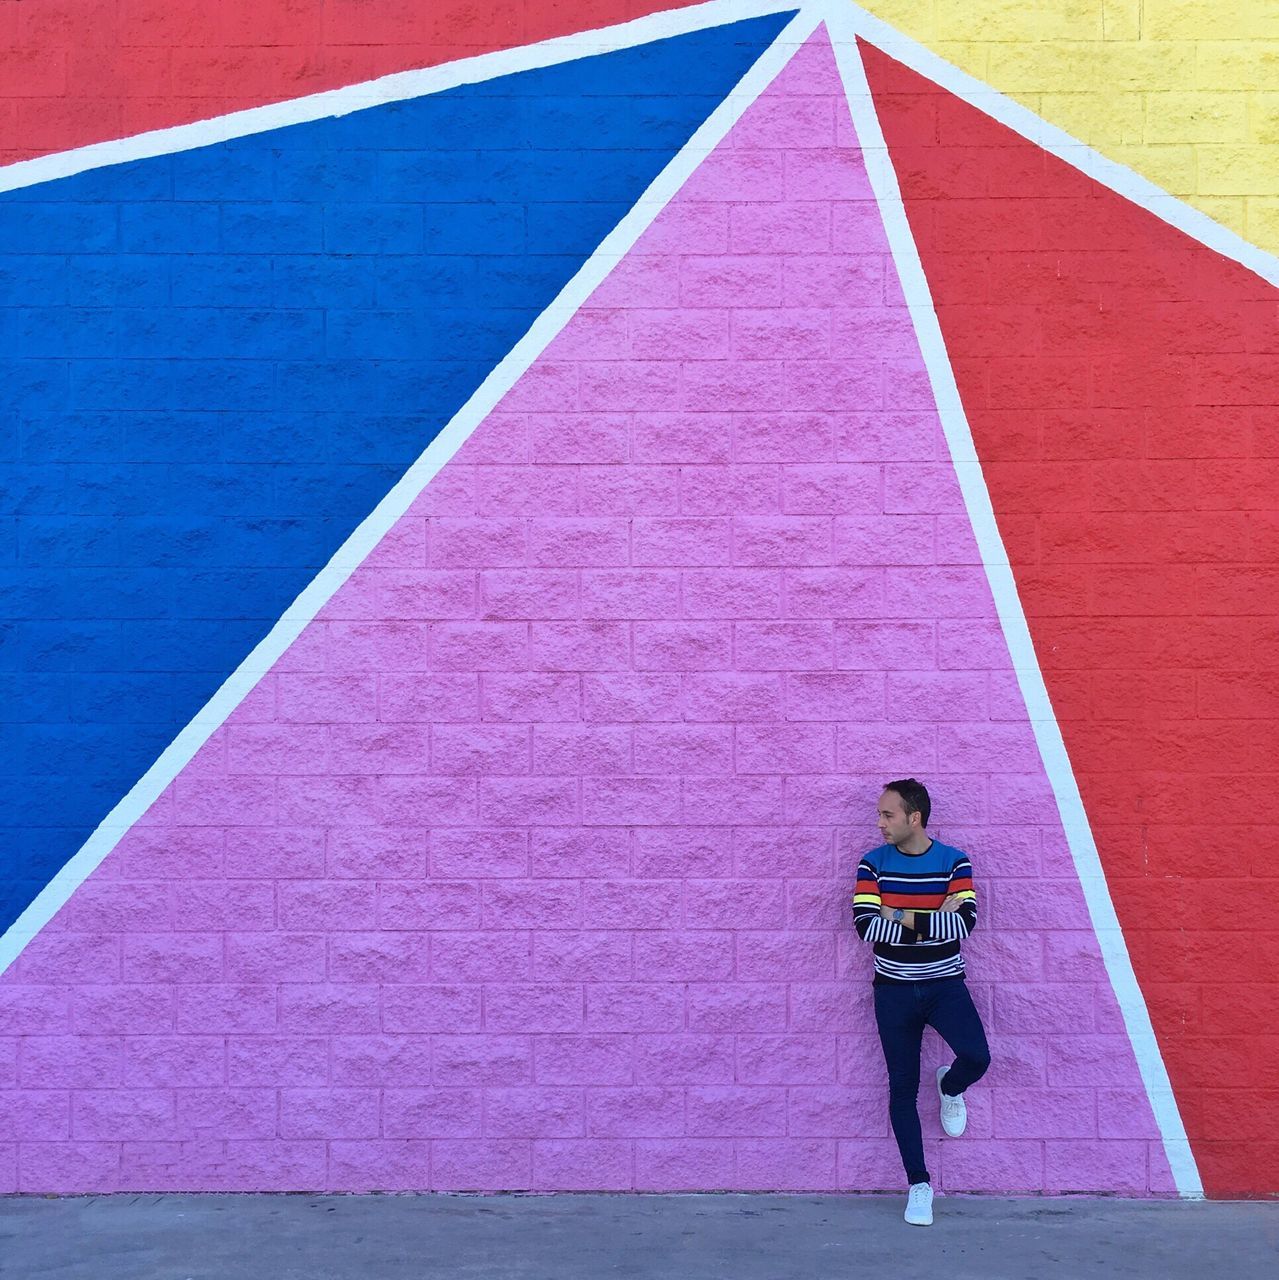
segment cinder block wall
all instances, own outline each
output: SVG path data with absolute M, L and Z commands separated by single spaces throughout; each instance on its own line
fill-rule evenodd
M 983 903 L 969 967 L 997 1058 L 960 1144 L 925 1127 L 936 1180 L 953 1189 L 1171 1194 L 1175 1182 L 1038 747 L 828 44 L 822 35 L 798 55 L 317 616 L 0 979 L 0 1189 L 26 1191 L 157 1189 L 876 1189 L 900 1184 L 868 998 L 868 958 L 850 931 L 848 892 L 883 780 L 915 772 L 935 788 L 937 835 L 971 850 Z M 76 842 L 145 770 L 385 493 L 767 43 L 772 29 L 584 62 L 495 94 L 467 95 L 25 189 L 3 198 L 0 320 L 11 340 L 4 447 L 12 504 L 5 684 L 9 716 L 7 923 L 54 877 Z M 1266 607 L 1241 604 L 1270 582 L 1274 291 L 1063 176 L 1002 134 L 975 139 L 964 108 L 871 59 L 872 84 L 1015 577 L 1181 1115 L 1210 1193 L 1268 1193 L 1278 1143 L 1225 1131 L 1245 1098 L 1269 1097 L 1268 1038 L 1209 977 L 1234 904 L 1273 882 L 1261 856 L 1239 862 L 1223 906 L 1199 897 L 1218 844 L 1199 815 L 1237 772 L 1267 795 L 1253 745 L 1270 733 Z M 15 81 L 5 140 L 11 161 L 563 31 L 535 5 L 455 19 L 365 5 L 238 11 L 0 5 Z M 1154 92 L 1185 53 L 1147 2 L 1147 26 L 1121 6 L 1072 7 L 1018 46 L 1020 14 L 966 7 L 963 39 L 946 5 L 899 6 L 883 15 L 1150 176 L 1210 173 L 1228 137 Z M 1243 231 L 1264 226 L 1265 186 L 1232 164 L 1230 202 L 1204 206 Z M 1264 929 L 1242 965 L 1254 1009 L 1273 991 Z M 1074 81 L 1085 28 L 1122 76 Z M 1264 145 L 1263 95 L 1251 95 L 1249 137 Z M 1033 93 L 1004 64 L 1042 70 Z
M 417 5 L 396 0 L 293 0 L 208 7 L 157 0 L 25 0 L 0 6 L 0 157 L 12 160 L 348 84 L 374 76 L 571 33 L 685 6 L 656 0 L 579 0 L 568 14 L 545 0 L 506 0 L 483 5 Z M 971 74 L 1267 249 L 1279 248 L 1279 196 L 1274 159 L 1279 105 L 1279 20 L 1265 0 L 1052 0 L 1034 5 L 996 0 L 872 0 L 863 7 Z

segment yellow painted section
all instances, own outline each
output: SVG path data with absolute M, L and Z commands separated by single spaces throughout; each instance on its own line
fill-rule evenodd
M 860 0 L 866 9 L 1110 158 L 1123 163 L 1266 250 L 1279 254 L 1279 0 Z

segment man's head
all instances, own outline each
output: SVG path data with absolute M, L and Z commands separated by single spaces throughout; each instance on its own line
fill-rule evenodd
M 931 809 L 930 797 L 925 786 L 914 778 L 887 782 L 878 803 L 878 825 L 886 844 L 901 845 L 926 828 Z

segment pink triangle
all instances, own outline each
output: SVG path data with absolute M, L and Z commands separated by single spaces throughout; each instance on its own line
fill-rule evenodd
M 984 922 L 968 949 L 971 984 L 988 1023 L 996 1065 L 970 1097 L 969 1135 L 943 1147 L 924 1091 L 925 1130 L 937 1182 L 963 1190 L 1170 1190 L 1170 1180 L 1016 684 L 826 38 L 818 35 L 785 69 L 590 300 L 271 672 L 0 982 L 0 1034 L 18 1039 L 10 1068 L 0 1039 L 0 1113 L 16 1117 L 16 1184 L 24 1191 L 211 1189 L 891 1189 L 901 1185 L 870 1001 L 869 957 L 850 931 L 849 887 L 884 779 L 914 772 L 934 786 L 939 835 L 972 851 Z

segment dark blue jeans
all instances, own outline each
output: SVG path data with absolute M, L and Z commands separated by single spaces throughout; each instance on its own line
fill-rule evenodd
M 930 1181 L 924 1155 L 917 1101 L 920 1078 L 920 1056 L 924 1027 L 932 1026 L 957 1056 L 941 1083 L 944 1093 L 956 1097 L 983 1076 L 990 1064 L 990 1054 L 981 1020 L 962 976 L 909 983 L 877 983 L 873 989 L 877 1024 L 888 1072 L 890 1118 L 909 1184 Z

